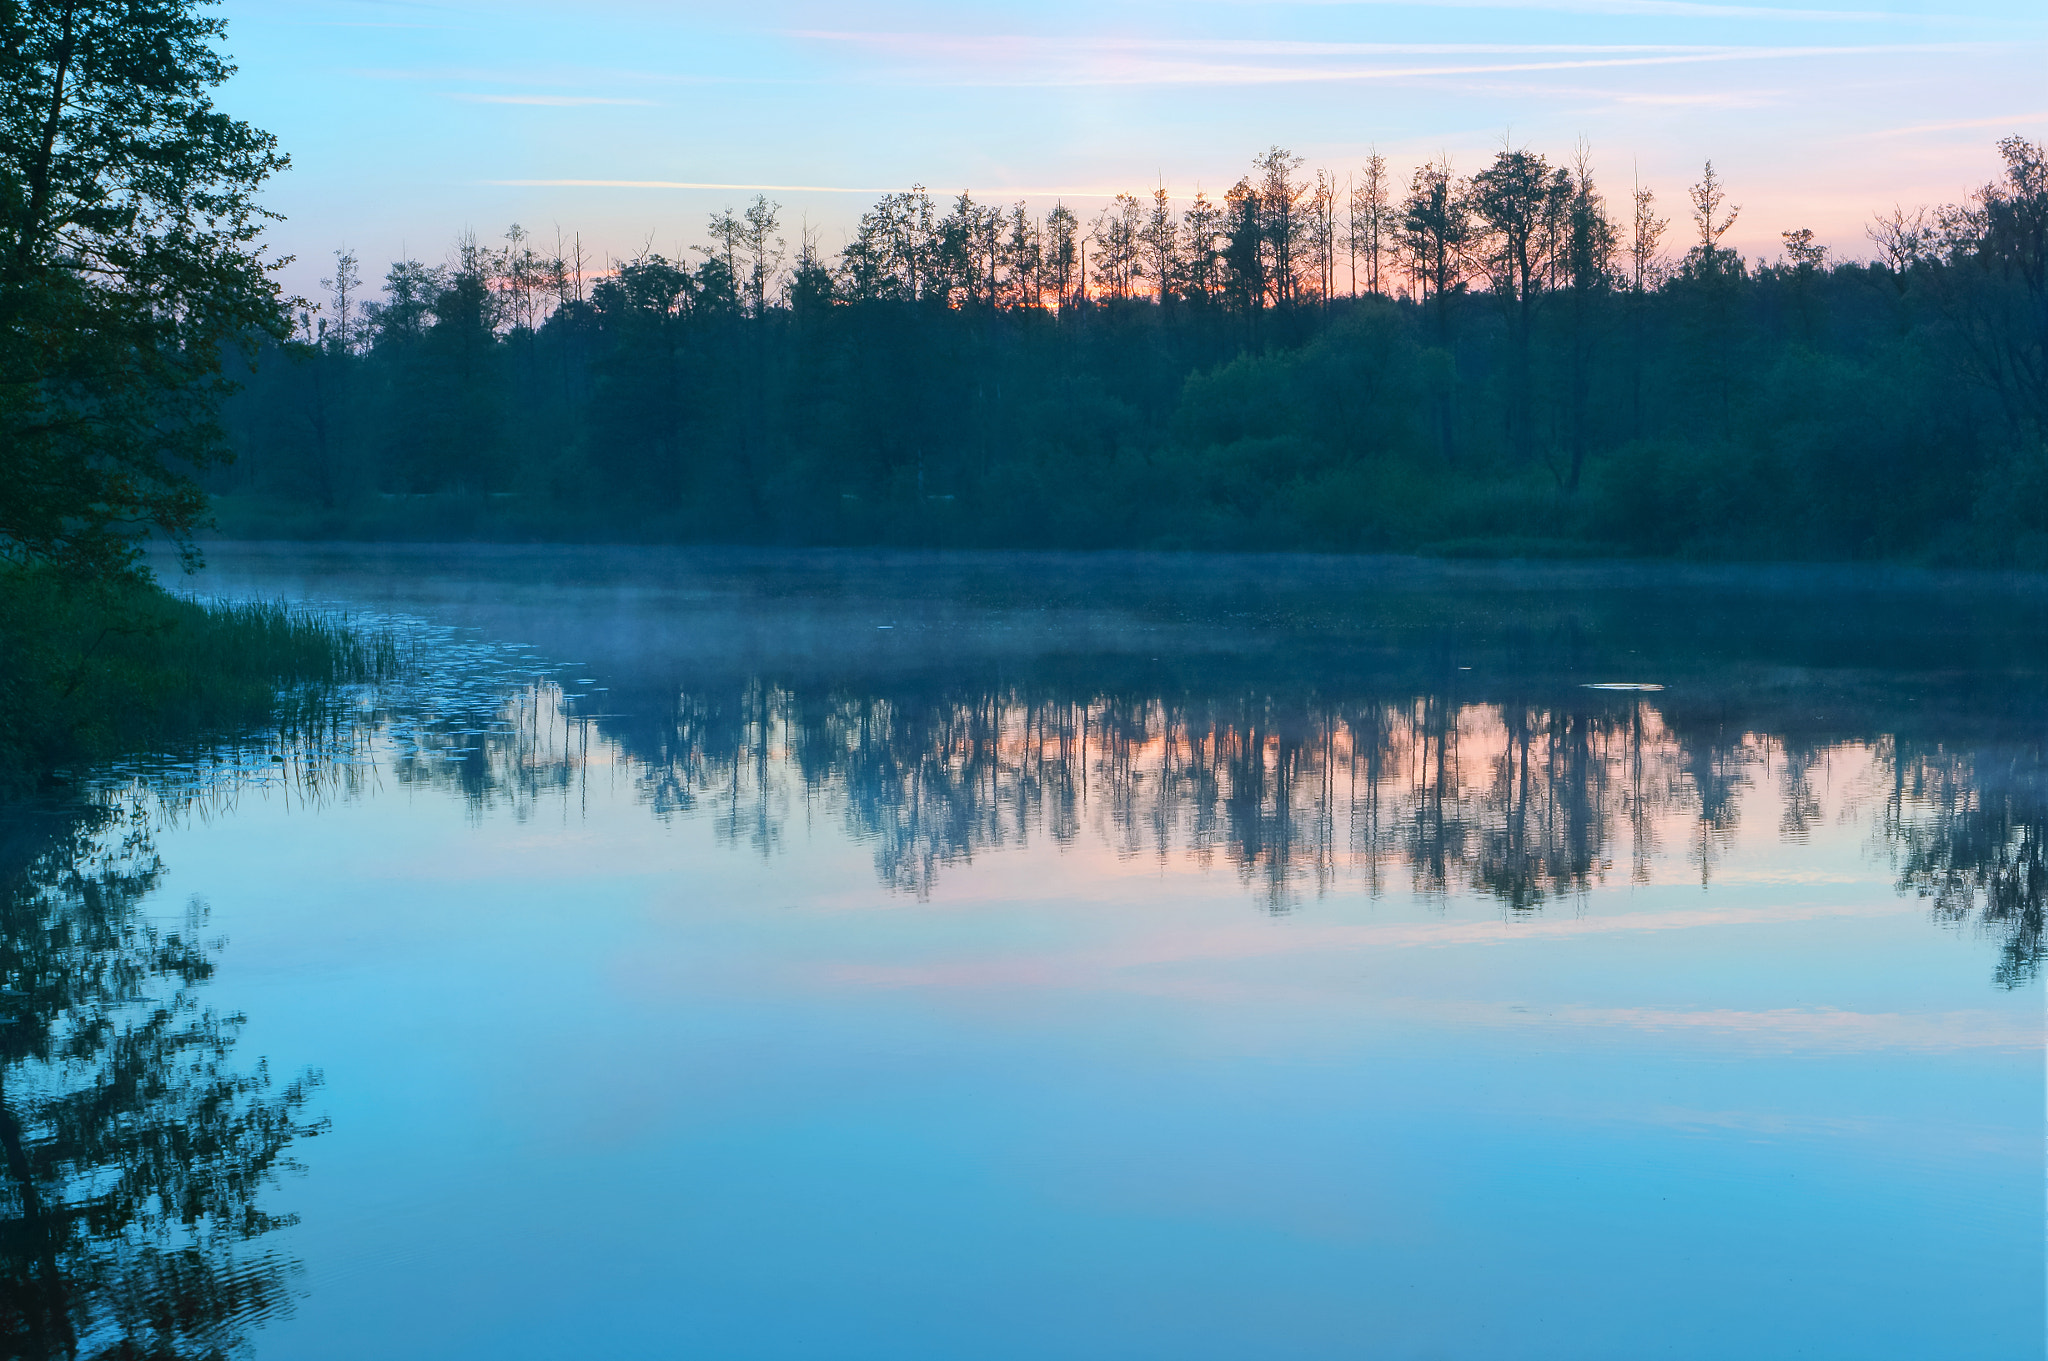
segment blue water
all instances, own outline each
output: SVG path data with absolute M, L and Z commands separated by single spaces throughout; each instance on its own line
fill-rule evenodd
M 2040 586 L 1935 577 L 1224 561 L 692 555 L 648 550 L 218 549 L 198 591 L 294 597 L 415 632 L 432 676 L 363 704 L 358 743 L 315 780 L 273 769 L 176 790 L 113 780 L 164 866 L 139 910 L 168 922 L 198 899 L 221 946 L 204 1005 L 245 1015 L 233 1062 L 321 1075 L 305 1113 L 326 1121 L 262 1195 L 299 1221 L 252 1240 L 289 1279 L 284 1298 L 237 1313 L 219 1334 L 260 1358 L 1511 1358 L 2038 1358 L 2044 1337 L 2043 747 Z

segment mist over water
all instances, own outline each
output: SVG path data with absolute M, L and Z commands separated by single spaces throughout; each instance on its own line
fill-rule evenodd
M 98 812 L 43 861 L 39 906 L 109 923 L 102 949 L 142 950 L 210 1040 L 211 1082 L 236 1082 L 244 1132 L 177 1166 L 187 1185 L 232 1187 L 245 1236 L 197 1232 L 181 1273 L 135 1283 L 136 1247 L 182 1230 L 113 1211 L 71 1222 L 63 1251 L 11 1260 L 91 1337 L 143 1337 L 198 1291 L 203 1344 L 270 1357 L 651 1355 L 1245 1357 L 2038 1356 L 2043 1328 L 2041 910 L 2048 887 L 2048 592 L 2037 579 L 1884 571 L 1419 564 L 1411 560 L 219 546 L 195 590 L 312 601 L 411 632 L 423 661 L 409 685 L 364 695 L 348 732 L 180 786 L 160 772 L 109 773 Z M 56 1119 L 25 1136 L 83 1186 L 123 1161 Z M 10 1048 L 6 1081 L 53 1081 L 62 1063 Z M 246 1168 L 298 1163 L 259 1192 Z

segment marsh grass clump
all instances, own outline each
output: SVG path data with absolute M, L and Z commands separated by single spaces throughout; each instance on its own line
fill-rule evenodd
M 0 567 L 0 794 L 21 792 L 93 763 L 124 755 L 181 749 L 267 727 L 289 732 L 317 725 L 340 687 L 392 678 L 405 664 L 398 641 L 389 633 L 357 630 L 346 621 L 275 602 L 214 603 L 181 598 L 142 576 L 87 581 L 46 567 Z

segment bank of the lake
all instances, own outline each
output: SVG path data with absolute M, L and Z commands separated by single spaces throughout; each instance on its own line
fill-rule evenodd
M 279 603 L 198 601 L 179 596 L 148 576 L 93 581 L 37 569 L 9 568 L 0 574 L 0 797 L 23 793 L 95 764 L 134 753 L 172 751 L 301 719 L 332 686 L 388 676 L 399 662 L 392 640 L 351 629 L 345 621 Z
M 1502 486 L 1443 478 L 1424 495 L 1391 497 L 1412 510 L 1398 522 L 1352 533 L 1339 523 L 1330 534 L 1250 531 L 1183 519 L 1128 532 L 1053 514 L 993 529 L 975 508 L 951 496 L 888 511 L 848 503 L 838 518 L 787 534 L 761 531 L 736 520 L 573 501 L 545 494 L 459 490 L 343 496 L 330 504 L 252 491 L 215 494 L 213 543 L 476 544 L 883 551 L 1166 552 L 1269 554 L 1409 555 L 1433 560 L 1665 562 L 1766 565 L 1774 563 L 1884 564 L 1938 568 L 2038 571 L 2048 569 L 2048 537 L 1989 514 L 1925 535 L 1870 535 L 1848 544 L 1829 537 L 1726 527 L 1702 531 L 1691 523 L 1663 534 L 1638 505 L 1565 497 L 1533 474 Z M 2032 500 L 2022 495 L 2010 504 L 2023 512 Z

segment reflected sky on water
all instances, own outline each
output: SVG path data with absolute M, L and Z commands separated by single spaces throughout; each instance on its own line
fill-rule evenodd
M 38 1268 L 15 1238 L 16 1281 L 61 1283 L 195 1233 L 183 1281 L 103 1289 L 94 1327 L 148 1333 L 113 1304 L 206 1289 L 223 1304 L 205 1344 L 262 1356 L 1155 1357 L 2039 1357 L 2044 1326 L 2042 945 L 2048 593 L 2037 583 L 1889 573 L 1502 567 L 1336 561 L 298 548 L 218 550 L 199 590 L 311 599 L 413 629 L 423 667 L 312 752 L 250 743 L 233 779 L 187 768 L 120 773 L 47 870 L 127 856 L 124 947 L 204 913 L 204 975 L 133 988 L 239 1024 L 209 1061 L 236 1089 L 262 1139 L 176 1164 L 238 1188 L 243 1238 L 116 1214 L 69 1221 L 73 1256 Z M 46 1121 L 47 1190 L 77 1198 L 119 1151 L 66 1154 Z M 10 1049 L 6 1099 L 48 1077 L 52 1064 Z

